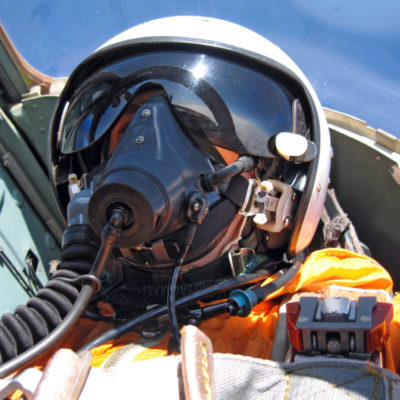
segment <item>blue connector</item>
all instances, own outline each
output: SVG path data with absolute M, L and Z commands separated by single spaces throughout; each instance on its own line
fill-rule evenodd
M 249 315 L 253 307 L 259 303 L 259 299 L 253 290 L 249 289 L 245 291 L 240 289 L 235 289 L 230 293 L 229 300 L 230 304 L 234 303 L 233 311 L 235 315 L 237 315 L 241 317 L 245 317 Z

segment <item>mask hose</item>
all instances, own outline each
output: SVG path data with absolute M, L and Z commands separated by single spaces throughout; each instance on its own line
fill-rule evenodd
M 57 275 L 57 284 L 52 283 L 53 279 L 43 288 L 49 290 L 50 286 L 55 293 L 52 299 L 49 297 L 45 300 L 36 296 L 28 301 L 27 306 L 18 306 L 13 316 L 9 314 L 3 315 L 0 327 L 2 335 L 0 343 L 2 355 L 7 354 L 16 355 L 13 357 L 9 357 L 7 362 L 0 367 L 0 378 L 5 376 L 33 361 L 57 343 L 69 331 L 85 310 L 95 291 L 97 285 L 93 285 L 93 280 L 97 281 L 103 270 L 111 252 L 116 237 L 117 237 L 123 221 L 123 214 L 117 211 L 113 213 L 103 232 L 101 245 L 98 251 L 89 275 L 94 277 L 88 281 L 83 277 L 84 282 L 80 292 L 74 286 L 81 275 L 74 271 L 62 270 Z M 65 302 L 64 309 L 61 309 L 61 296 L 66 297 L 54 288 L 57 286 L 71 289 L 71 293 L 79 293 L 71 307 L 67 310 L 69 302 Z M 23 349 L 22 353 L 18 355 L 21 350 L 21 337 L 23 333 L 30 338 L 31 345 L 30 349 Z M 45 337 L 35 342 L 35 332 L 40 329 L 46 333 L 46 329 L 51 330 Z M 52 310 L 48 314 L 40 313 L 40 309 L 32 307 L 37 304 L 41 304 L 44 310 Z M 52 322 L 57 326 L 49 326 L 49 319 L 55 315 L 60 319 Z M 4 348 L 3 335 L 8 338 L 6 354 Z M 51 302 L 57 298 L 59 302 L 55 305 Z M 36 322 L 28 318 L 32 315 L 36 318 Z M 66 313 L 65 318 L 60 317 Z
M 253 158 L 248 156 L 244 156 L 237 158 L 239 159 L 227 166 L 218 171 L 209 173 L 201 177 L 201 184 L 203 188 L 206 192 L 211 192 L 215 190 L 224 182 L 244 172 L 250 171 L 255 168 L 255 162 Z

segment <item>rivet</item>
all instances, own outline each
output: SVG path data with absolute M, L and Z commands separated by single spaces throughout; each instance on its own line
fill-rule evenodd
M 144 109 L 142 112 L 142 116 L 145 117 L 147 117 L 151 115 L 151 110 L 147 109 Z
M 139 144 L 143 143 L 145 139 L 144 136 L 137 136 L 135 140 L 137 144 Z
M 201 206 L 199 202 L 197 201 L 196 201 L 192 203 L 192 210 L 195 211 L 199 211 Z

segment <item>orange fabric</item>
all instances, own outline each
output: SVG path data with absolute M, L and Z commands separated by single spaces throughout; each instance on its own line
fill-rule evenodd
M 307 258 L 302 266 L 300 271 L 295 278 L 279 290 L 271 295 L 269 299 L 278 297 L 283 294 L 292 293 L 303 291 L 318 292 L 322 291 L 328 286 L 335 285 L 367 289 L 384 289 L 390 294 L 394 285 L 388 272 L 377 262 L 369 257 L 361 255 L 342 249 L 322 249 L 314 252 Z M 271 279 L 264 282 L 268 283 Z
M 261 358 L 269 358 L 271 353 L 279 310 L 279 299 L 282 295 L 295 293 L 301 291 L 321 293 L 330 285 L 334 285 L 370 289 L 382 289 L 391 294 L 392 288 L 392 279 L 386 270 L 371 258 L 340 249 L 325 249 L 312 253 L 304 262 L 299 272 L 294 279 L 272 295 L 265 301 L 254 308 L 252 313 L 246 318 L 223 316 L 219 316 L 202 323 L 200 327 L 212 340 L 215 352 L 232 353 Z M 400 300 L 398 306 L 398 329 L 400 335 Z M 392 358 L 391 351 L 387 345 L 386 351 L 388 359 Z M 265 284 L 276 278 L 267 279 Z
M 221 315 L 205 321 L 198 327 L 211 339 L 213 346 L 213 351 L 219 353 L 227 353 L 238 354 L 260 358 L 269 358 L 272 348 L 276 324 L 278 320 L 279 312 L 279 303 L 273 301 L 265 302 L 254 311 L 247 317 L 243 318 L 239 317 L 232 317 L 228 315 Z
M 16 400 L 21 399 L 23 395 L 23 391 L 18 389 L 10 396 L 9 397 L 10 400 Z
M 219 146 L 215 146 L 215 147 L 218 151 L 228 166 L 234 162 L 239 158 L 240 154 L 231 150 L 226 149 Z
M 260 304 L 255 307 L 250 315 L 244 318 L 221 315 L 202 322 L 199 328 L 209 336 L 213 344 L 214 352 L 238 354 L 266 359 L 270 357 L 277 323 L 282 296 L 299 292 L 310 292 L 321 293 L 330 285 L 367 289 L 382 289 L 391 294 L 392 288 L 392 280 L 388 272 L 373 259 L 344 250 L 336 249 L 324 249 L 312 253 L 305 261 L 295 278 Z M 391 336 L 386 345 L 384 352 L 386 368 L 396 372 L 400 372 L 400 350 L 398 346 L 400 335 L 400 294 L 394 297 L 394 318 L 390 328 Z M 111 327 L 110 324 L 95 322 L 82 318 L 63 342 L 62 346 L 77 349 Z M 93 358 L 92 366 L 99 367 L 113 353 L 126 344 L 137 341 L 140 337 L 138 333 L 130 333 L 92 350 Z M 132 361 L 154 358 L 168 355 L 168 334 L 159 344 L 136 355 Z M 266 279 L 265 284 L 275 278 Z
M 305 291 L 318 293 L 324 291 L 328 285 L 335 285 L 368 289 L 382 289 L 391 294 L 392 288 L 392 280 L 388 272 L 373 259 L 344 250 L 338 249 L 324 249 L 313 253 L 306 259 L 299 272 L 294 279 L 253 309 L 252 313 L 247 318 L 234 317 L 223 315 L 203 321 L 199 328 L 211 338 L 215 352 L 239 354 L 261 358 L 269 358 L 271 353 L 279 310 L 280 299 L 282 295 Z M 134 337 L 127 335 L 113 342 L 93 350 L 94 358 L 94 365 L 99 366 L 114 351 L 125 343 L 129 343 Z M 145 350 L 134 360 L 145 359 L 167 355 L 167 346 L 168 342 L 167 338 L 154 348 Z M 394 371 L 400 366 L 400 354 L 393 355 L 393 351 L 395 340 L 389 340 L 385 350 L 385 354 L 388 368 Z M 395 306 L 396 317 L 391 329 L 400 339 L 400 297 Z M 272 278 L 264 283 L 269 282 Z
M 200 327 L 212 340 L 214 352 L 238 354 L 261 358 L 269 358 L 271 353 L 280 304 L 282 296 L 299 292 L 308 292 L 323 293 L 329 285 L 366 289 L 382 289 L 390 294 L 392 290 L 392 280 L 388 272 L 373 259 L 344 250 L 338 249 L 324 249 L 312 253 L 305 261 L 294 279 L 253 309 L 252 313 L 247 318 L 233 317 L 226 315 L 218 316 L 203 322 Z M 385 368 L 400 373 L 400 349 L 398 344 L 400 340 L 400 293 L 396 293 L 393 300 L 394 317 L 390 327 L 390 337 L 386 344 L 384 351 Z M 99 323 L 82 318 L 59 346 L 77 349 L 111 327 L 111 324 Z M 139 334 L 130 333 L 92 350 L 93 358 L 92 366 L 99 367 L 113 353 L 126 344 L 134 342 L 140 338 Z M 134 357 L 132 361 L 161 357 L 168 355 L 168 334 L 159 344 L 149 349 L 145 349 L 139 354 Z M 43 365 L 50 354 L 45 354 L 38 365 Z M 275 277 L 265 280 L 265 285 Z M 18 398 L 16 392 L 12 398 Z

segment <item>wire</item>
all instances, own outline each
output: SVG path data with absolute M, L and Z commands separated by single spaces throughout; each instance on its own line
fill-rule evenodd
M 177 265 L 174 269 L 171 277 L 170 284 L 168 288 L 167 303 L 168 314 L 171 326 L 171 331 L 172 337 L 175 341 L 178 350 L 179 352 L 181 341 L 181 336 L 179 330 L 179 325 L 176 312 L 175 303 L 175 296 L 176 288 L 180 270 L 180 265 Z
M 84 284 L 78 296 L 69 312 L 59 325 L 46 337 L 32 347 L 13 359 L 7 362 L 0 367 L 0 378 L 1 378 L 23 367 L 27 364 L 32 362 L 37 358 L 50 349 L 63 337 L 67 334 L 85 310 L 93 295 L 95 289 L 91 282 Z M 119 229 L 122 224 L 122 213 L 115 212 L 111 217 L 103 232 L 102 242 L 98 252 L 91 271 L 96 277 L 100 275 L 104 268 L 113 247 L 114 238 L 118 235 Z
M 200 290 L 187 296 L 178 299 L 175 303 L 175 308 L 183 307 L 193 303 L 199 300 L 206 299 L 216 295 L 242 286 L 259 282 L 266 279 L 270 274 L 264 271 L 253 274 L 248 274 L 237 277 Z M 132 330 L 137 327 L 145 324 L 168 313 L 168 309 L 167 305 L 162 305 L 128 321 L 119 326 L 112 328 L 101 335 L 78 350 L 78 354 L 80 354 L 87 350 L 94 348 L 122 335 L 127 332 Z
M 171 333 L 174 340 L 177 346 L 178 351 L 180 350 L 181 338 L 177 316 L 175 302 L 177 282 L 179 277 L 180 270 L 189 248 L 189 244 L 186 244 L 183 249 L 171 276 L 170 284 L 168 288 L 167 301 L 167 306 L 169 318 L 171 326 Z
M 282 287 L 287 283 L 292 280 L 299 270 L 302 264 L 300 261 L 296 261 L 289 269 L 279 275 L 275 280 L 264 286 L 257 287 L 252 290 L 256 295 L 258 299 L 258 302 L 265 300 L 267 296 L 268 296 Z
M 231 292 L 229 298 L 229 305 L 226 310 L 232 315 L 237 315 L 244 318 L 250 314 L 254 306 L 265 300 L 269 295 L 277 291 L 292 279 L 295 277 L 301 266 L 301 262 L 298 261 L 294 264 L 277 278 L 268 284 L 264 286 L 259 285 L 248 289 L 247 290 L 237 289 Z

